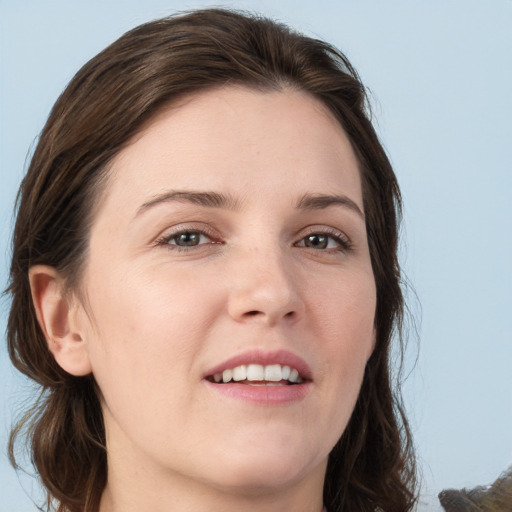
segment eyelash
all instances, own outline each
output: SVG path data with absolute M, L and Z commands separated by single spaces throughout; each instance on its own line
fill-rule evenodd
M 333 229 L 326 228 L 322 228 L 317 230 L 313 229 L 302 237 L 299 242 L 293 245 L 300 247 L 306 247 L 308 246 L 298 244 L 305 241 L 308 237 L 315 236 L 326 237 L 329 239 L 334 240 L 338 247 L 333 247 L 329 248 L 321 249 L 310 248 L 311 250 L 325 252 L 349 252 L 352 248 L 352 244 L 349 238 L 343 233 L 337 230 Z
M 197 248 L 205 245 L 216 244 L 222 244 L 222 242 L 215 240 L 213 234 L 204 229 L 192 228 L 184 228 L 164 235 L 156 240 L 155 245 L 160 246 L 165 246 L 169 250 L 181 252 L 188 252 L 193 250 L 197 250 Z M 211 241 L 208 244 L 200 243 L 196 245 L 186 246 L 181 246 L 177 244 L 171 244 L 170 242 L 177 239 L 180 235 L 193 234 L 206 237 Z
M 222 245 L 224 242 L 215 240 L 214 236 L 205 229 L 189 228 L 187 229 L 181 229 L 171 233 L 166 234 L 155 241 L 155 245 L 160 246 L 164 246 L 169 250 L 181 252 L 187 252 L 195 250 L 200 247 L 206 245 Z M 323 228 L 318 230 L 312 230 L 301 238 L 294 246 L 308 248 L 314 251 L 325 252 L 349 252 L 352 248 L 352 244 L 347 236 L 337 230 Z M 324 249 L 320 249 L 306 246 L 304 241 L 311 236 L 326 237 L 336 243 L 338 247 L 328 247 Z M 187 234 L 192 235 L 197 235 L 207 237 L 210 241 L 207 243 L 198 243 L 197 245 L 181 246 L 176 243 L 171 243 L 171 241 L 176 240 L 179 236 Z M 298 244 L 304 243 L 303 246 Z

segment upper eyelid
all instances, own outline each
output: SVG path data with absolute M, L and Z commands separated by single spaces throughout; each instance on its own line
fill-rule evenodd
M 197 226 L 188 225 L 188 227 L 185 222 L 185 225 L 181 224 L 173 227 L 169 227 L 161 231 L 160 234 L 155 237 L 153 242 L 155 245 L 159 245 L 163 243 L 167 243 L 175 237 L 183 233 L 191 232 L 199 233 L 207 237 L 212 241 L 216 238 L 221 238 L 213 229 L 208 227 L 202 223 L 200 227 L 196 225 Z
M 345 239 L 351 243 L 351 237 L 344 231 L 338 228 L 327 226 L 313 225 L 300 229 L 296 236 L 301 238 L 308 235 L 317 233 L 322 234 L 333 236 Z

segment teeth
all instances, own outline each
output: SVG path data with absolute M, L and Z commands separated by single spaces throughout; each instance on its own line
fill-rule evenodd
M 269 365 L 265 367 L 264 374 L 264 380 L 273 382 L 277 382 L 282 380 L 282 372 L 281 367 L 278 363 L 274 365 Z
M 246 380 L 247 376 L 247 369 L 245 365 L 240 366 L 236 367 L 233 370 L 233 380 L 236 381 L 241 381 Z
M 302 383 L 298 370 L 289 366 L 282 366 L 278 364 L 269 365 L 265 366 L 257 364 L 250 364 L 238 366 L 234 368 L 225 370 L 221 373 L 216 373 L 213 377 L 214 382 L 218 383 L 222 382 L 227 383 L 231 381 L 240 382 L 240 381 L 261 382 L 265 381 L 270 382 L 279 382 L 282 380 L 287 380 L 292 383 Z
M 262 365 L 254 364 L 250 364 L 247 368 L 247 380 L 252 381 L 260 381 L 264 380 L 264 368 Z
M 291 369 L 290 375 L 288 380 L 293 383 L 297 383 L 302 379 L 300 379 L 298 371 L 295 369 Z

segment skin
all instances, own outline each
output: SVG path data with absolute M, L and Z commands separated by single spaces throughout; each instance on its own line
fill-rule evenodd
M 64 369 L 78 376 L 93 372 L 101 390 L 108 449 L 108 480 L 100 512 L 162 511 L 320 511 L 327 458 L 350 418 L 374 342 L 375 286 L 368 249 L 358 162 L 343 129 L 322 104 L 302 91 L 261 92 L 231 87 L 199 94 L 160 113 L 116 158 L 90 232 L 90 250 L 79 297 L 62 293 L 64 286 L 57 272 L 46 266 L 33 267 L 30 276 L 38 317 L 55 358 Z M 305 397 L 280 404 L 255 403 L 219 394 L 204 380 L 205 372 L 226 360 L 253 348 L 265 352 L 284 349 L 305 360 L 312 374 Z M 173 191 L 213 192 L 229 196 L 231 202 L 220 207 L 195 204 L 187 200 L 163 199 L 160 195 Z M 348 200 L 312 208 L 296 208 L 303 195 L 340 195 Z M 196 233 L 198 245 L 180 247 L 177 232 Z

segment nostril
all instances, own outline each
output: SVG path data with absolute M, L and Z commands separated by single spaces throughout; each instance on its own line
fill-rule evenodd
M 249 316 L 251 317 L 260 315 L 265 314 L 261 311 L 256 310 L 252 310 L 245 313 L 245 316 Z M 289 318 L 294 316 L 295 312 L 293 311 L 288 311 L 284 316 L 285 318 Z

